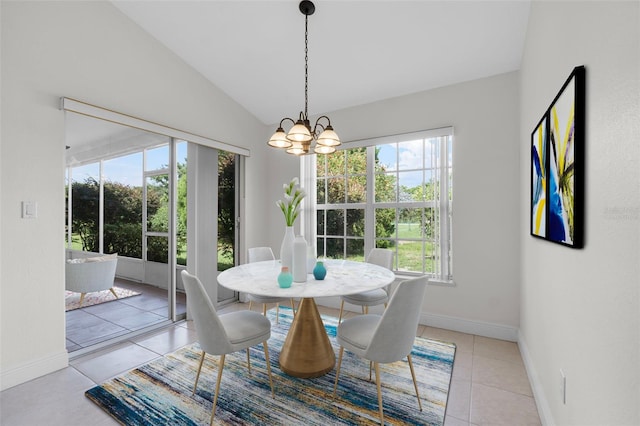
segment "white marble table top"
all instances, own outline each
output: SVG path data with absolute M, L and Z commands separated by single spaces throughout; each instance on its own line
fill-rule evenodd
M 221 272 L 217 278 L 219 284 L 231 290 L 265 296 L 307 298 L 347 295 L 384 287 L 394 281 L 395 277 L 393 272 L 383 267 L 368 263 L 343 260 L 327 260 L 323 262 L 328 272 L 324 280 L 316 280 L 312 274 L 308 274 L 306 282 L 294 282 L 290 288 L 280 288 L 276 280 L 281 268 L 280 260 L 270 260 L 261 262 L 249 263 L 237 266 Z

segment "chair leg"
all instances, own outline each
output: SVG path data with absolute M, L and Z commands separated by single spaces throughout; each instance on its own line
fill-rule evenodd
M 202 352 L 198 368 L 195 382 L 193 390 L 193 394 L 195 395 L 197 389 L 197 385 L 199 380 L 199 377 L 205 356 L 205 351 L 202 351 Z
M 340 312 L 339 317 L 339 323 L 340 325 L 341 321 L 343 314 L 344 305 L 344 301 L 342 301 L 341 304 Z
M 333 394 L 335 397 L 336 393 L 337 387 L 340 370 L 341 366 L 341 362 L 343 357 L 344 347 L 341 346 L 340 349 L 339 353 L 339 357 L 336 370 L 336 374 L 334 388 Z
M 254 301 L 250 300 L 249 307 L 250 312 L 252 310 L 252 306 L 253 302 Z
M 370 361 L 369 366 L 369 381 L 373 380 L 372 379 L 372 363 L 373 365 L 372 361 Z
M 212 426 L 215 414 L 220 385 L 223 370 L 225 358 L 224 354 L 220 356 L 216 387 L 214 397 L 212 409 L 212 413 L 211 417 L 210 424 Z
M 380 419 L 380 424 L 384 426 L 384 418 L 382 401 L 381 386 L 380 371 L 379 364 L 378 362 L 374 362 L 374 367 L 376 375 L 376 383 L 378 398 L 379 411 Z
M 79 305 L 81 306 L 86 294 L 87 293 L 81 293 L 80 298 Z
M 269 380 L 270 385 L 272 393 L 272 399 L 274 396 L 274 391 L 272 377 L 270 362 L 268 348 L 267 341 L 264 341 L 263 344 L 265 356 L 265 358 Z
M 111 292 L 115 297 L 117 299 L 119 298 L 115 291 L 113 287 L 111 287 L 110 290 Z
M 421 401 L 420 398 L 417 383 L 415 374 L 412 361 L 411 354 L 407 356 L 410 369 L 412 376 L 417 398 L 420 411 L 422 411 Z
M 290 301 L 292 309 L 293 315 L 294 319 L 296 314 L 295 306 L 293 298 L 291 298 Z
M 266 316 L 267 308 L 267 307 L 266 303 L 263 303 L 263 316 Z
M 251 368 L 250 357 L 249 348 L 246 349 L 247 362 L 248 370 L 249 374 L 251 374 Z
M 276 303 L 276 324 L 279 324 L 279 303 Z

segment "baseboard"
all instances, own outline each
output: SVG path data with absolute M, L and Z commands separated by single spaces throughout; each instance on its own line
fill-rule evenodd
M 68 352 L 65 350 L 46 357 L 30 361 L 17 366 L 6 371 L 0 372 L 0 391 L 4 390 L 37 378 L 50 373 L 68 367 L 69 361 Z
M 518 333 L 518 345 L 532 389 L 538 412 L 541 422 L 543 426 L 551 426 L 555 425 L 549 404 L 530 355 L 526 342 L 520 330 Z
M 424 313 L 420 315 L 419 324 L 439 328 L 503 340 L 517 342 L 518 338 L 518 328 L 492 323 L 434 314 Z M 316 299 L 316 303 L 323 306 L 340 309 L 340 297 L 326 297 Z M 383 305 L 371 307 L 369 312 L 380 314 L 383 312 Z M 356 312 L 360 312 L 360 308 L 349 304 L 345 304 L 345 310 Z
M 422 313 L 420 319 L 420 324 L 460 332 L 515 342 L 518 340 L 518 328 L 499 324 L 459 318 L 435 314 Z

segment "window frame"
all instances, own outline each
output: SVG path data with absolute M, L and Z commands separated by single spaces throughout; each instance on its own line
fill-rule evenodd
M 345 198 L 342 202 L 333 204 L 326 202 L 319 204 L 316 196 L 318 180 L 316 172 L 317 161 L 322 161 L 322 156 L 307 156 L 301 163 L 301 175 L 309 194 L 303 207 L 303 231 L 316 246 L 320 240 L 328 237 L 326 233 L 318 237 L 316 224 L 318 212 L 332 210 L 333 208 L 342 209 L 345 215 L 350 208 L 364 209 L 365 222 L 364 231 L 364 255 L 376 246 L 375 224 L 375 210 L 381 208 L 396 208 L 396 229 L 389 239 L 395 242 L 394 251 L 398 250 L 397 242 L 404 240 L 398 236 L 398 210 L 408 208 L 437 208 L 438 224 L 434 239 L 437 244 L 435 260 L 438 264 L 432 272 L 428 270 L 424 243 L 427 239 L 423 237 L 416 241 L 422 241 L 422 272 L 398 269 L 399 263 L 398 255 L 394 260 L 394 272 L 402 275 L 415 276 L 427 275 L 433 283 L 453 284 L 452 216 L 453 202 L 452 184 L 453 166 L 453 147 L 454 131 L 453 126 L 435 129 L 356 141 L 343 144 L 339 151 L 350 150 L 356 148 L 366 148 L 367 163 L 366 170 L 366 182 L 375 182 L 375 151 L 380 145 L 397 144 L 422 139 L 424 154 L 425 140 L 441 137 L 438 149 L 437 167 L 427 164 L 424 157 L 422 161 L 422 167 L 411 171 L 419 171 L 423 173 L 423 182 L 429 182 L 424 173 L 437 171 L 435 178 L 439 183 L 439 194 L 448 194 L 448 196 L 437 196 L 430 200 L 414 201 L 399 201 L 400 182 L 396 178 L 395 201 L 377 202 L 374 198 L 375 184 L 366 186 L 366 201 L 362 203 L 350 203 L 346 194 L 348 190 L 345 186 Z M 341 177 L 346 184 L 350 175 L 347 154 L 344 173 Z M 344 229 L 342 235 L 337 237 L 343 239 L 343 255 L 347 247 L 348 230 Z M 393 173 L 396 177 L 403 171 L 398 164 Z M 324 249 L 318 249 L 318 254 L 324 253 Z M 424 221 L 426 210 L 422 212 Z M 325 173 L 323 179 L 329 176 Z

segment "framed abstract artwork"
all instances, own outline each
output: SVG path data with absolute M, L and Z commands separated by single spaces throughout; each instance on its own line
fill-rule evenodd
M 574 69 L 545 113 L 531 134 L 531 182 L 530 235 L 573 248 L 582 248 L 584 243 L 584 159 L 585 97 L 585 69 L 583 65 Z

